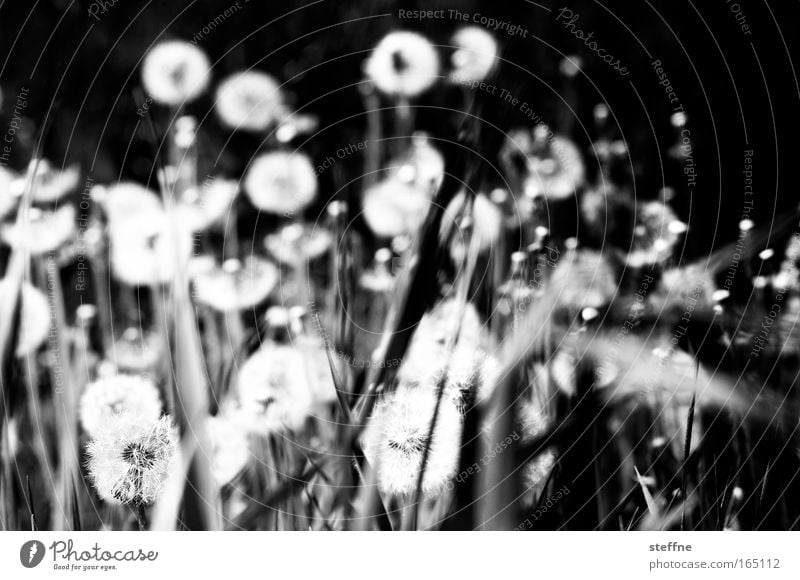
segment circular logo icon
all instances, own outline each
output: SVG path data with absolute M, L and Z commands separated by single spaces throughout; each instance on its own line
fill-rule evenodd
M 43 543 L 37 540 L 30 540 L 23 544 L 20 550 L 20 560 L 23 566 L 27 568 L 33 568 L 40 564 L 44 557 L 46 549 Z

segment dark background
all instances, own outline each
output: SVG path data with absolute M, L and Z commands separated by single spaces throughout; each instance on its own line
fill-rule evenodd
M 459 23 L 453 20 L 399 21 L 396 9 L 458 9 L 517 24 L 529 30 L 528 38 L 510 37 L 498 30 L 504 58 L 514 63 L 502 66 L 493 82 L 525 100 L 558 130 L 565 131 L 564 82 L 558 71 L 562 53 L 581 55 L 585 73 L 576 80 L 571 136 L 588 152 L 593 136 L 591 111 L 596 102 L 607 101 L 631 152 L 637 198 L 652 198 L 665 183 L 678 189 L 677 210 L 692 226 L 688 254 L 700 255 L 736 235 L 743 199 L 743 150 L 754 149 L 755 221 L 769 225 L 777 212 L 796 206 L 798 80 L 791 60 L 797 49 L 797 2 L 738 1 L 752 35 L 744 35 L 726 0 L 688 1 L 524 1 L 432 0 L 425 2 L 370 1 L 266 2 L 240 0 L 241 9 L 198 42 L 214 63 L 214 84 L 230 73 L 253 65 L 283 80 L 295 106 L 320 117 L 320 134 L 303 147 L 317 161 L 346 143 L 363 140 L 363 103 L 356 86 L 365 56 L 387 31 L 400 27 L 421 30 L 436 44 L 445 44 Z M 26 121 L 14 147 L 11 165 L 22 169 L 32 154 L 43 126 L 48 126 L 41 146 L 46 156 L 56 163 L 80 162 L 84 172 L 99 183 L 124 177 L 147 180 L 152 168 L 152 146 L 136 112 L 142 102 L 138 66 L 148 47 L 164 38 L 190 38 L 232 5 L 229 0 L 166 2 L 118 0 L 96 21 L 88 16 L 91 1 L 41 0 L 33 2 L 7 1 L 0 4 L 0 45 L 3 130 L 7 125 L 18 88 L 30 87 Z M 689 116 L 699 183 L 690 197 L 679 167 L 665 155 L 676 138 L 668 120 L 672 109 L 641 44 L 664 66 Z M 231 140 L 210 111 L 213 90 L 190 108 L 201 118 L 204 148 L 214 154 L 224 149 L 215 172 L 237 177 L 261 142 L 259 138 L 237 135 Z M 555 21 L 555 12 L 564 5 L 581 15 L 577 27 L 594 33 L 599 45 L 620 58 L 632 73 L 623 79 Z M 529 123 L 516 109 L 497 101 L 484 103 L 481 115 L 504 130 Z M 450 129 L 439 111 L 421 109 L 420 126 L 438 135 Z M 420 99 L 419 105 L 440 105 L 453 97 L 433 90 Z M 348 159 L 354 173 L 359 172 L 358 159 Z

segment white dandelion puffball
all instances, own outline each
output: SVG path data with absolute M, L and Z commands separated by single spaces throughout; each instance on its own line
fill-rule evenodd
M 392 170 L 393 176 L 403 182 L 413 186 L 432 197 L 436 192 L 443 181 L 445 169 L 445 161 L 443 155 L 432 145 L 428 136 L 423 133 L 414 133 L 411 147 L 401 155 L 389 162 L 389 166 Z
M 385 493 L 401 495 L 411 495 L 415 493 L 425 449 L 429 444 L 429 450 L 425 472 L 422 482 L 422 492 L 427 496 L 434 496 L 444 491 L 457 470 L 461 441 L 461 414 L 455 405 L 447 396 L 441 399 L 432 438 L 428 437 L 436 408 L 437 396 L 434 389 L 417 386 L 400 385 L 397 390 L 377 404 L 362 437 L 362 444 L 366 458 L 376 472 L 379 489 Z
M 0 166 L 0 220 L 5 218 L 17 205 L 19 201 L 19 196 L 16 185 L 22 178 L 14 172 L 3 166 Z
M 642 267 L 663 262 L 671 256 L 673 249 L 680 237 L 679 229 L 675 225 L 681 225 L 672 209 L 664 203 L 656 201 L 644 203 L 638 210 L 634 234 L 629 252 L 626 257 L 627 265 L 634 267 Z
M 231 129 L 257 132 L 265 130 L 281 119 L 285 112 L 282 95 L 279 84 L 272 76 L 260 71 L 243 71 L 234 74 L 222 81 L 217 90 L 215 108 L 218 115 L 223 124 Z
M 451 82 L 458 84 L 468 84 L 482 82 L 491 73 L 497 63 L 498 45 L 493 36 L 480 26 L 467 26 L 458 30 L 453 37 L 451 42 L 455 50 L 452 55 L 452 68 L 449 78 Z
M 133 182 L 122 182 L 103 191 L 102 195 L 97 197 L 97 201 L 102 206 L 109 224 L 109 231 L 111 236 L 130 233 L 145 236 L 153 232 L 154 224 L 160 225 L 166 218 L 165 210 L 160 198 L 156 193 L 145 187 Z
M 301 349 L 293 346 L 267 343 L 249 358 L 240 369 L 237 385 L 243 417 L 248 417 L 251 429 L 263 433 L 277 432 L 287 429 L 299 429 L 312 414 L 318 404 L 327 402 L 335 393 L 330 373 L 324 374 L 321 359 L 325 352 L 318 352 L 309 356 Z
M 469 246 L 474 243 L 479 251 L 485 252 L 490 249 L 500 236 L 503 225 L 503 217 L 499 208 L 483 194 L 474 195 L 470 211 L 466 212 L 467 192 L 461 191 L 452 201 L 445 210 L 442 225 L 443 232 L 453 232 L 450 250 L 451 256 L 455 262 L 462 262 L 467 255 Z M 470 225 L 470 233 L 466 235 L 458 229 L 466 223 Z
M 161 400 L 156 386 L 148 379 L 141 376 L 123 374 L 101 378 L 88 385 L 80 400 L 80 420 L 85 432 L 91 436 L 97 436 L 121 415 L 127 415 L 135 422 L 145 425 L 155 423 L 161 415 Z
M 291 223 L 283 227 L 275 233 L 265 236 L 264 245 L 267 250 L 277 261 L 287 264 L 295 263 L 300 259 L 311 260 L 322 257 L 331 247 L 333 243 L 333 237 L 328 230 L 318 225 L 295 223 Z
M 202 232 L 224 221 L 225 216 L 229 213 L 239 191 L 239 185 L 237 181 L 228 179 L 213 178 L 196 188 L 191 188 L 182 194 L 177 207 L 180 221 L 194 232 Z
M 152 503 L 157 499 L 165 481 L 175 464 L 178 438 L 177 431 L 168 415 L 150 424 L 138 423 L 121 414 L 87 444 L 88 470 L 97 493 L 105 501 L 116 504 L 145 505 Z
M 265 259 L 249 255 L 243 263 L 234 259 L 228 260 L 219 267 L 214 267 L 208 271 L 195 276 L 193 280 L 196 300 L 218 311 L 229 312 L 251 308 L 264 301 L 276 285 L 279 275 L 277 267 Z
M 41 291 L 29 284 L 23 283 L 21 293 L 22 314 L 20 324 L 18 345 L 15 352 L 18 357 L 23 357 L 36 351 L 45 341 L 49 334 L 51 321 L 50 316 L 50 310 L 47 298 Z M 10 282 L 4 278 L 0 283 L 0 300 L 7 300 L 7 294 L 10 290 Z
M 24 248 L 33 255 L 41 255 L 58 249 L 68 242 L 77 233 L 76 214 L 75 208 L 71 205 L 63 205 L 54 210 L 47 211 L 36 208 L 29 208 L 21 221 L 3 225 L 0 229 L 0 236 L 7 245 L 14 247 Z
M 363 216 L 367 224 L 376 235 L 384 237 L 393 237 L 405 234 L 414 234 L 424 221 L 428 213 L 431 203 L 429 195 L 395 178 L 389 178 L 365 191 L 362 200 Z
M 317 191 L 317 178 L 313 165 L 305 154 L 298 152 L 275 151 L 258 156 L 250 166 L 244 179 L 244 189 L 254 206 L 265 212 L 289 215 L 301 211 L 315 199 Z
M 129 228 L 112 231 L 110 242 L 111 270 L 116 279 L 125 284 L 132 286 L 140 286 L 166 283 L 173 279 L 179 266 L 189 263 L 192 245 L 192 237 L 188 231 L 179 231 L 176 238 L 168 229 L 166 219 L 160 223 L 156 222 L 152 225 L 156 231 L 147 235 Z
M 365 71 L 367 75 L 379 90 L 392 96 L 413 97 L 420 94 L 432 86 L 439 78 L 439 56 L 434 46 L 423 36 L 417 33 L 408 31 L 397 31 L 388 34 L 379 42 L 366 62 Z
M 250 459 L 250 452 L 246 433 L 235 417 L 228 414 L 222 414 L 213 417 L 209 417 L 206 421 L 206 427 L 211 447 L 211 467 L 216 483 L 221 487 L 233 481 L 244 468 Z
M 211 74 L 210 63 L 204 52 L 189 42 L 176 40 L 159 43 L 146 54 L 142 67 L 142 80 L 145 90 L 158 104 L 176 107 L 192 101 L 204 92 L 209 83 Z
M 36 172 L 33 179 L 32 186 L 33 200 L 40 203 L 54 203 L 67 194 L 73 191 L 80 185 L 80 167 L 76 164 L 59 170 L 46 160 L 42 159 L 36 163 Z
M 532 130 L 520 129 L 510 132 L 501 151 L 500 156 L 509 173 L 519 181 L 526 196 L 530 198 L 543 197 L 554 200 L 567 198 L 575 194 L 576 190 L 583 185 L 585 178 L 585 167 L 580 151 L 575 143 L 566 137 L 553 134 L 547 126 L 539 125 Z

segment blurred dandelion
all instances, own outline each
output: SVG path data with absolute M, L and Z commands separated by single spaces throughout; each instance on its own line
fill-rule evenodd
M 174 107 L 181 106 L 194 100 L 202 94 L 209 84 L 211 73 L 209 60 L 203 51 L 191 43 L 179 40 L 173 40 L 157 44 L 145 56 L 142 67 L 142 82 L 147 93 L 158 103 Z
M 686 225 L 679 221 L 670 207 L 662 202 L 653 201 L 645 203 L 639 208 L 631 247 L 625 260 L 631 267 L 641 267 L 663 262 L 671 256 L 672 251 L 680 236 L 686 229 Z
M 73 205 L 63 205 L 54 210 L 44 210 L 33 207 L 28 209 L 24 215 L 22 220 L 0 226 L 0 236 L 7 245 L 16 248 L 23 248 L 33 255 L 42 255 L 57 250 L 77 234 L 76 213 Z
M 215 108 L 222 123 L 230 129 L 257 132 L 265 130 L 282 119 L 286 114 L 281 91 L 279 84 L 273 77 L 266 73 L 258 71 L 248 70 L 233 74 L 221 82 L 217 90 Z
M 270 262 L 262 258 L 252 255 L 246 258 L 243 262 L 237 259 L 226 260 L 220 267 L 214 267 L 208 271 L 194 276 L 195 297 L 200 302 L 222 312 L 231 312 L 251 308 L 264 301 L 273 289 L 278 280 L 278 269 Z
M 252 355 L 240 369 L 237 384 L 242 417 L 255 432 L 265 434 L 290 429 L 298 429 L 311 417 L 318 406 L 332 400 L 335 394 L 324 351 L 318 351 L 313 359 L 309 360 L 303 351 L 293 346 L 267 343 Z
M 198 187 L 193 187 L 186 190 L 181 194 L 177 209 L 181 222 L 194 232 L 201 232 L 221 223 L 225 217 L 230 212 L 239 190 L 238 181 L 219 178 L 213 178 Z
M 16 355 L 22 357 L 33 354 L 45 341 L 49 334 L 51 321 L 49 304 L 46 296 L 36 288 L 28 284 L 23 284 L 21 291 L 21 305 L 22 309 L 18 342 L 16 349 Z M 9 299 L 6 293 L 10 291 L 11 286 L 6 278 L 0 281 L 0 301 Z
M 332 247 L 333 239 L 330 232 L 322 227 L 309 224 L 293 223 L 284 226 L 275 233 L 267 235 L 264 240 L 265 247 L 272 256 L 281 263 L 292 265 L 297 263 L 299 259 L 313 260 L 322 256 Z
M 449 76 L 450 82 L 457 84 L 468 84 L 480 82 L 487 78 L 497 64 L 498 45 L 493 36 L 483 28 L 478 26 L 467 26 L 458 30 L 454 35 L 451 41 L 454 51 L 451 58 L 452 62 L 452 69 Z
M 101 378 L 87 386 L 80 400 L 80 422 L 87 434 L 97 436 L 115 422 L 120 415 L 127 415 L 132 422 L 143 425 L 153 424 L 160 418 L 162 406 L 158 390 L 150 380 L 141 376 L 120 374 Z
M 302 210 L 315 199 L 317 192 L 317 180 L 313 165 L 305 154 L 298 152 L 273 151 L 257 157 L 252 163 L 244 179 L 244 189 L 252 203 L 260 210 L 270 213 L 291 215 Z
M 20 178 L 15 184 L 16 194 L 20 196 L 27 185 L 31 187 L 33 194 L 33 200 L 38 203 L 56 203 L 64 196 L 76 190 L 80 182 L 80 166 L 74 164 L 60 170 L 44 159 L 31 162 L 35 165 L 35 172 L 33 176 L 32 183 L 26 184 L 27 178 Z
M 246 433 L 235 416 L 227 412 L 213 417 L 209 417 L 206 421 L 206 427 L 209 437 L 211 449 L 211 468 L 218 486 L 223 486 L 233 481 L 244 468 L 250 459 L 250 453 Z
M 365 64 L 366 75 L 380 91 L 390 95 L 408 98 L 417 96 L 432 86 L 439 79 L 439 56 L 433 45 L 423 36 L 415 32 L 405 31 L 395 31 L 386 35 L 375 48 Z
M 430 207 L 431 199 L 429 195 L 410 185 L 396 178 L 388 178 L 365 191 L 362 199 L 363 216 L 367 224 L 376 235 L 389 238 L 397 236 L 414 234 L 424 221 Z
M 519 183 L 526 196 L 533 198 L 541 196 L 552 199 L 563 199 L 573 195 L 584 183 L 585 167 L 578 147 L 569 138 L 554 135 L 546 125 L 538 125 L 533 130 L 519 129 L 511 131 L 500 153 L 500 157 L 509 173 Z

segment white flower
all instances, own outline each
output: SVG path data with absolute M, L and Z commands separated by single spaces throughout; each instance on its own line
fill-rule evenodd
M 231 312 L 251 308 L 262 302 L 268 297 L 278 280 L 278 270 L 271 262 L 256 256 L 248 256 L 244 263 L 234 259 L 228 260 L 219 267 L 214 267 L 209 271 L 196 275 L 193 280 L 195 291 L 195 296 L 198 301 L 222 312 Z
M 87 445 L 88 469 L 98 495 L 107 502 L 135 505 L 145 505 L 154 502 L 158 497 L 164 482 L 173 467 L 176 456 L 178 435 L 169 416 L 165 416 L 151 424 L 141 424 L 131 420 L 127 415 L 120 415 Z
M 138 327 L 134 326 L 125 329 L 119 336 L 115 337 L 112 350 L 113 362 L 121 371 L 136 372 L 144 372 L 153 369 L 163 353 L 163 340 L 157 332 L 143 331 Z
M 92 192 L 96 200 L 103 208 L 108 219 L 110 235 L 114 236 L 124 233 L 137 233 L 145 237 L 154 231 L 154 223 L 160 224 L 167 216 L 159 196 L 151 190 L 132 182 L 122 182 L 107 189 L 98 188 Z
M 436 193 L 444 177 L 445 167 L 445 160 L 441 153 L 432 145 L 427 135 L 423 133 L 415 133 L 412 138 L 412 145 L 402 154 L 388 163 L 392 176 L 407 184 L 412 186 L 431 197 Z
M 198 232 L 204 231 L 214 225 L 219 224 L 230 210 L 239 190 L 238 181 L 218 178 L 214 178 L 196 188 L 192 188 L 184 192 L 179 201 L 177 209 L 180 221 L 193 231 Z
M 234 74 L 222 81 L 217 89 L 216 104 L 216 111 L 224 125 L 232 129 L 257 132 L 263 131 L 281 119 L 285 114 L 282 95 L 279 84 L 272 76 L 260 71 L 243 71 Z
M 22 221 L 3 225 L 0 231 L 0 235 L 5 243 L 13 247 L 23 247 L 33 255 L 41 255 L 59 249 L 77 233 L 75 208 L 71 205 L 63 205 L 52 211 L 45 211 L 34 207 L 27 209 Z
M 492 35 L 484 29 L 478 26 L 467 26 L 458 30 L 453 37 L 451 42 L 455 49 L 452 55 L 453 68 L 449 77 L 451 82 L 459 84 L 469 84 L 483 81 L 496 65 L 498 49 L 497 43 Z
M 80 169 L 77 164 L 69 166 L 62 170 L 56 169 L 46 160 L 42 159 L 37 162 L 32 160 L 31 164 L 36 164 L 36 172 L 33 178 L 32 186 L 33 200 L 40 203 L 56 203 L 60 198 L 76 189 L 80 181 Z M 23 188 L 27 185 L 27 179 L 22 179 L 17 184 Z M 21 188 L 18 193 L 22 193 Z
M 128 415 L 132 421 L 145 425 L 154 423 L 161 416 L 161 402 L 158 390 L 150 380 L 142 376 L 130 375 L 118 375 L 101 378 L 87 386 L 80 400 L 80 420 L 85 431 L 92 437 L 101 433 L 121 415 Z
M 293 264 L 300 258 L 310 260 L 321 257 L 331 247 L 333 240 L 329 231 L 317 225 L 294 223 L 282 227 L 278 232 L 266 236 L 264 242 L 265 247 L 280 263 Z
M 365 191 L 362 199 L 363 216 L 369 226 L 376 235 L 384 237 L 393 237 L 405 234 L 413 235 L 425 220 L 431 204 L 430 195 L 395 178 L 389 178 Z
M 191 250 L 191 235 L 186 231 L 181 230 L 175 239 L 164 216 L 163 220 L 154 220 L 152 226 L 155 231 L 146 235 L 130 229 L 112 230 L 110 249 L 112 272 L 120 282 L 133 286 L 140 286 L 166 283 L 173 279 L 179 265 L 188 263 Z
M 211 447 L 211 467 L 215 480 L 219 486 L 223 486 L 231 482 L 244 468 L 250 458 L 250 454 L 246 432 L 238 422 L 237 417 L 226 414 L 222 414 L 207 418 L 206 425 Z
M 639 209 L 634 232 L 634 237 L 626 259 L 627 264 L 633 267 L 641 267 L 663 262 L 671 256 L 674 247 L 678 241 L 683 223 L 678 221 L 672 209 L 664 203 L 656 201 L 644 203 Z
M 443 491 L 457 470 L 461 440 L 461 416 L 457 407 L 449 398 L 443 397 L 439 405 L 433 437 L 429 438 L 430 429 L 436 408 L 437 396 L 434 389 L 420 386 L 413 387 L 401 385 L 398 389 L 378 403 L 362 436 L 362 444 L 366 458 L 375 470 L 379 487 L 384 493 L 411 495 L 415 493 L 425 449 L 429 444 L 429 449 L 421 491 L 427 496 L 435 496 Z
M 0 220 L 5 218 L 17 205 L 19 201 L 19 192 L 16 184 L 25 179 L 3 166 L 0 166 Z
M 313 201 L 317 193 L 317 180 L 313 165 L 304 153 L 277 151 L 264 154 L 254 160 L 244 179 L 244 189 L 252 203 L 259 209 L 266 212 L 278 214 L 293 214 L 302 210 Z
M 498 239 L 502 231 L 502 214 L 499 208 L 483 194 L 478 194 L 473 198 L 471 208 L 468 215 L 466 210 L 467 192 L 461 191 L 451 202 L 445 210 L 442 226 L 443 231 L 453 232 L 450 250 L 453 261 L 460 262 L 466 257 L 468 249 L 473 241 L 480 251 L 488 251 Z M 467 240 L 459 228 L 468 220 L 470 227 L 470 233 Z
M 210 63 L 204 52 L 189 42 L 176 40 L 159 43 L 146 54 L 142 67 L 142 81 L 145 89 L 154 100 L 162 105 L 179 106 L 194 100 L 206 89 L 210 79 Z
M 251 429 L 264 433 L 301 428 L 307 419 L 312 416 L 316 407 L 331 400 L 336 395 L 326 356 L 323 350 L 306 350 L 293 346 L 267 343 L 251 356 L 240 369 L 237 383 L 242 415 L 249 420 Z
M 540 125 L 529 131 L 524 129 L 511 131 L 501 152 L 501 157 L 509 172 L 520 182 L 526 196 L 533 198 L 541 196 L 551 199 L 563 199 L 573 195 L 584 182 L 585 167 L 578 147 L 566 137 L 553 135 L 546 126 Z
M 428 89 L 437 81 L 439 74 L 439 59 L 437 51 L 427 39 L 418 33 L 406 31 L 396 31 L 385 36 L 375 48 L 366 63 L 365 72 L 379 90 L 392 96 L 414 97 Z
M 46 296 L 36 288 L 27 283 L 23 283 L 21 293 L 22 314 L 19 329 L 19 338 L 16 350 L 16 355 L 22 357 L 33 353 L 44 343 L 48 336 L 51 322 L 49 305 Z M 4 279 L 0 281 L 0 300 L 8 300 L 7 293 L 10 287 L 8 280 Z

